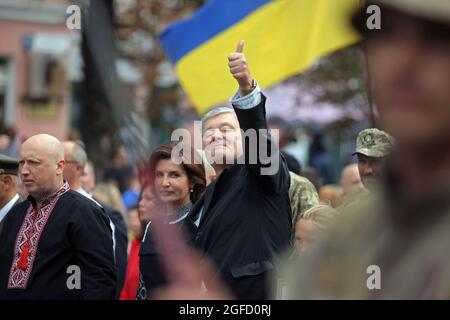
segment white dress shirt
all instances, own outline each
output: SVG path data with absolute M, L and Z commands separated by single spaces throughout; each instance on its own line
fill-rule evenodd
M 6 204 L 0 209 L 0 222 L 3 220 L 6 215 L 12 208 L 16 202 L 19 198 L 19 196 L 16 192 L 16 195 Z

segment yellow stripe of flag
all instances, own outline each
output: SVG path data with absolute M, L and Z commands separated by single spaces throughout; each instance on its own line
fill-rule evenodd
M 237 90 L 237 84 L 229 72 L 227 64 L 227 55 L 232 52 L 240 39 L 244 39 L 246 43 L 244 51 L 251 71 L 261 87 L 267 87 L 305 70 L 318 58 L 333 51 L 354 43 L 358 40 L 358 36 L 347 23 L 350 13 L 360 5 L 360 0 L 275 0 L 257 9 L 239 22 L 196 48 L 180 59 L 175 66 L 181 83 L 200 115 L 213 106 L 228 100 L 231 95 Z

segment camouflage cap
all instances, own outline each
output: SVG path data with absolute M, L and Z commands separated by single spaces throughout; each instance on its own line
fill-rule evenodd
M 369 157 L 384 157 L 390 154 L 394 146 L 394 140 L 392 136 L 385 132 L 381 130 L 374 128 L 369 128 L 361 131 L 358 135 L 356 141 L 356 150 L 353 155 L 360 153 Z
M 0 174 L 1 174 L 17 175 L 18 173 L 19 162 L 17 159 L 6 156 L 7 155 L 0 154 Z
M 368 3 L 377 3 L 391 7 L 405 12 L 413 15 L 430 19 L 435 20 L 446 23 L 450 23 L 450 0 L 373 0 Z

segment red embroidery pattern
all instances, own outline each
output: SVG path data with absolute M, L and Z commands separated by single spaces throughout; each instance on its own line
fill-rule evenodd
M 13 260 L 9 276 L 8 285 L 8 289 L 25 289 L 30 275 L 33 268 L 33 264 L 35 259 L 40 238 L 48 219 L 60 197 L 70 189 L 68 183 L 66 182 L 56 192 L 44 200 L 39 211 L 35 211 L 31 204 L 28 209 L 23 222 L 16 238 Z

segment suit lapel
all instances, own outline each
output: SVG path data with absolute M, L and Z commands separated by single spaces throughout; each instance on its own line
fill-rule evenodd
M 16 202 L 15 202 L 13 207 L 21 203 L 23 200 L 19 197 Z
M 214 195 L 216 187 L 218 184 L 221 178 L 227 169 L 225 169 L 225 171 L 217 177 L 215 181 L 210 185 L 209 189 L 205 194 L 203 217 L 202 220 L 206 215 L 208 211 L 208 209 L 210 205 Z
M 192 221 L 195 222 L 202 207 L 204 202 L 206 191 L 205 191 L 203 195 L 196 201 L 191 210 L 189 213 L 189 216 Z
M 191 211 L 190 217 L 192 221 L 196 221 L 203 207 L 203 211 L 199 226 L 201 224 L 205 217 L 208 212 L 208 209 L 214 195 L 215 189 L 222 175 L 221 173 L 215 180 L 215 181 L 210 184 L 205 191 L 204 195 L 197 201 Z

